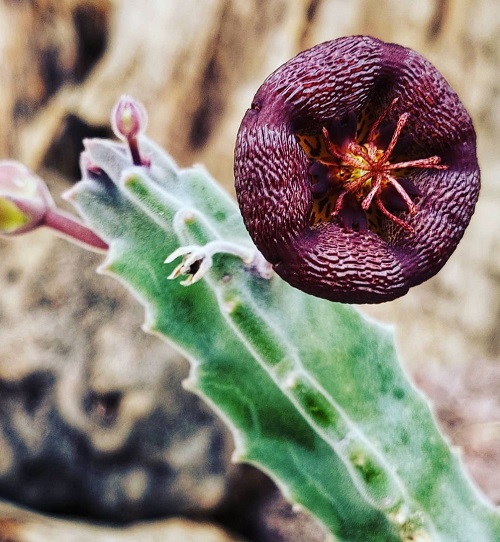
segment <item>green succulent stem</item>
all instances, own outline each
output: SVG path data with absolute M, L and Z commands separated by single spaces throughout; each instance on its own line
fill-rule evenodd
M 498 542 L 500 538 L 500 514 L 478 492 L 465 473 L 459 457 L 439 432 L 427 401 L 413 386 L 399 364 L 391 330 L 363 317 L 356 309 L 309 296 L 285 284 L 265 266 L 249 239 L 234 201 L 202 168 L 179 169 L 166 153 L 145 137 L 138 138 L 141 156 L 148 156 L 148 165 L 135 166 L 122 145 L 104 140 L 88 140 L 85 151 L 94 169 L 83 172 L 83 179 L 71 192 L 71 199 L 86 222 L 110 247 L 100 271 L 115 276 L 134 293 L 146 309 L 146 329 L 174 345 L 191 361 L 191 372 L 186 387 L 203 397 L 218 412 L 234 433 L 235 460 L 251 462 L 270 474 L 290 501 L 311 510 L 338 542 Z

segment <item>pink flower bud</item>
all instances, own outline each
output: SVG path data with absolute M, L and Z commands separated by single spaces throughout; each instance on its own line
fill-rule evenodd
M 0 234 L 8 235 L 24 233 L 40 226 L 48 209 L 55 205 L 44 182 L 37 176 L 22 164 L 11 160 L 0 161 Z
M 127 95 L 122 95 L 112 110 L 111 121 L 113 131 L 117 137 L 123 140 L 127 140 L 137 137 L 139 133 L 143 132 L 146 128 L 148 119 L 147 112 L 144 106 L 139 102 Z

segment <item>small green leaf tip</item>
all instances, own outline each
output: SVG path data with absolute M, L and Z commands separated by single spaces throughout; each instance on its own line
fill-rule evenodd
M 26 167 L 22 164 L 11 160 L 0 161 L 0 234 L 7 235 L 21 234 L 34 229 L 40 226 L 48 209 L 54 206 L 53 201 L 44 182 Z
M 137 140 L 138 135 L 144 132 L 147 126 L 148 118 L 147 112 L 143 104 L 128 95 L 122 95 L 112 110 L 111 119 L 112 130 L 119 139 L 127 142 L 135 165 L 147 165 L 140 155 Z

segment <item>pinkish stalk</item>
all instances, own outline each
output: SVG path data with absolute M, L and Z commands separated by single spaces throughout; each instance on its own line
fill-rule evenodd
M 48 208 L 43 219 L 42 224 L 55 230 L 71 240 L 83 245 L 87 248 L 101 252 L 106 251 L 109 247 L 104 241 L 91 230 L 76 220 L 70 215 L 63 212 L 56 208 Z
M 141 157 L 138 145 L 138 141 L 136 136 L 128 136 L 127 141 L 130 150 L 133 163 L 137 166 L 141 166 L 145 164 Z

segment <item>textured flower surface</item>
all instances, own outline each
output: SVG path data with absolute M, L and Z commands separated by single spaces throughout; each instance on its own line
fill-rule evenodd
M 354 36 L 323 43 L 299 54 L 279 68 L 264 81 L 244 117 L 238 134 L 235 152 L 235 176 L 237 197 L 246 226 L 257 247 L 282 278 L 305 292 L 334 301 L 357 303 L 378 303 L 396 298 L 436 274 L 454 251 L 472 216 L 479 192 L 480 178 L 476 154 L 476 138 L 471 120 L 456 94 L 435 67 L 413 50 L 365 36 Z

